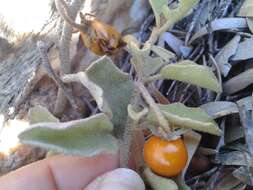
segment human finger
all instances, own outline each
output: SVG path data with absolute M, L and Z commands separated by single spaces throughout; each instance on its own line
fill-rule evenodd
M 0 185 L 1 189 L 10 190 L 17 190 L 15 189 L 24 190 L 46 190 L 70 190 L 68 189 L 77 190 L 82 189 L 88 184 L 96 177 L 106 172 L 114 169 L 118 167 L 118 155 L 113 155 L 103 154 L 93 157 L 86 157 L 88 158 L 73 156 L 67 156 L 59 155 L 48 158 L 31 164 L 21 168 L 6 175 L 0 178 Z

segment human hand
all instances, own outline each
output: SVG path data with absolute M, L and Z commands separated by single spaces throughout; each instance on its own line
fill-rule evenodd
M 145 188 L 143 181 L 135 172 L 129 169 L 119 168 L 118 170 L 118 155 L 107 155 L 103 154 L 95 157 L 83 158 L 84 157 L 69 156 L 57 155 L 28 165 L 10 173 L 0 178 L 0 188 L 4 190 L 75 190 L 144 190 Z

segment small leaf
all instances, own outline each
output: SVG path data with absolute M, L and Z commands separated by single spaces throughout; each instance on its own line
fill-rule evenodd
M 160 69 L 161 69 L 164 64 L 164 63 L 160 57 L 155 57 L 155 58 L 148 56 L 149 57 L 145 57 L 143 63 L 143 69 L 142 69 L 144 76 L 149 76 L 155 73 Z
M 30 108 L 28 113 L 29 123 L 32 124 L 43 122 L 59 122 L 59 119 L 52 115 L 47 109 L 48 108 L 43 107 L 39 105 L 31 108 Z
M 181 174 L 177 176 L 176 181 L 178 185 L 180 190 L 188 190 L 192 189 L 185 183 L 185 175 L 191 162 L 193 156 L 199 146 L 200 141 L 201 139 L 201 135 L 198 133 L 191 130 L 189 130 L 183 135 L 184 137 L 184 142 L 187 148 L 188 156 L 188 160 L 186 165 L 184 169 L 181 173 Z
M 185 175 L 190 164 L 191 160 L 199 145 L 201 139 L 201 135 L 198 133 L 191 130 L 190 130 L 185 133 L 184 132 L 183 138 L 184 136 L 184 142 L 187 148 L 188 156 L 188 160 L 186 165 L 182 173 L 182 175 L 181 173 L 183 180 L 185 177 Z
M 219 52 L 216 56 L 215 59 L 220 69 L 222 74 L 226 77 L 228 74 L 232 66 L 229 63 L 229 59 L 233 56 L 234 56 L 238 48 L 238 45 L 241 38 L 239 35 L 236 35 L 233 39 L 228 42 Z
M 246 60 L 249 59 L 253 58 L 252 51 L 251 49 L 253 44 L 253 38 L 249 38 L 243 41 L 244 42 L 239 43 L 236 54 L 231 58 L 231 60 L 236 61 Z
M 187 107 L 181 103 L 172 103 L 174 104 L 163 105 L 159 104 L 159 106 L 163 113 L 170 123 L 176 126 L 187 128 L 190 128 L 198 131 L 205 132 L 215 135 L 221 135 L 221 131 L 218 127 L 215 121 L 206 114 L 202 109 L 198 108 L 191 108 Z M 153 124 L 157 124 L 157 121 L 154 113 L 150 112 L 147 119 Z
M 172 9 L 167 6 L 163 6 L 162 9 L 162 11 L 164 15 L 167 20 L 166 26 L 167 25 L 168 27 L 166 28 L 170 28 L 173 25 L 178 21 L 185 17 L 193 8 L 199 1 L 200 0 L 180 0 L 176 8 Z
M 159 44 L 161 44 L 161 46 L 165 46 L 165 43 L 174 53 L 175 51 L 176 55 L 181 56 L 182 52 L 180 48 L 184 46 L 184 41 L 182 40 L 181 39 L 170 32 L 164 32 L 159 38 Z
M 253 69 L 250 69 L 246 71 L 239 74 L 225 82 L 223 85 L 224 92 L 227 94 L 232 94 L 241 90 L 245 88 L 251 84 L 252 84 L 253 80 Z
M 226 101 L 214 101 L 216 102 L 211 102 L 201 105 L 200 108 L 204 110 L 208 115 L 214 119 L 222 117 L 230 114 L 237 113 L 238 113 L 238 108 L 236 104 L 232 102 Z
M 130 101 L 132 95 L 133 89 L 133 83 L 130 79 L 129 75 L 123 72 L 116 67 L 113 63 L 110 58 L 104 56 L 98 60 L 93 63 L 85 72 L 80 72 L 76 74 L 65 75 L 62 79 L 66 82 L 81 82 L 85 87 L 89 89 L 90 92 L 96 101 L 100 110 L 110 116 L 115 127 L 122 126 L 126 122 L 127 114 L 127 107 Z M 119 128 L 114 128 L 117 130 Z
M 105 114 L 98 114 L 85 119 L 76 120 L 64 123 L 38 123 L 33 125 L 28 129 L 22 132 L 19 136 L 22 143 L 34 145 L 39 146 L 43 148 L 49 149 L 56 152 L 73 155 L 87 156 L 91 156 L 96 155 L 102 152 L 106 152 L 113 153 L 117 151 L 117 141 L 111 134 L 113 129 L 113 125 Z
M 156 25 L 159 26 L 160 26 L 160 16 L 163 11 L 163 7 L 165 6 L 166 7 L 168 3 L 168 1 L 166 0 L 149 0 L 151 6 L 155 16 L 156 21 Z
M 234 17 L 232 18 L 223 18 L 217 19 L 208 24 L 202 28 L 197 32 L 193 35 L 189 42 L 189 44 L 190 44 L 197 39 L 209 33 L 209 28 L 211 27 L 213 32 L 221 30 L 231 29 L 235 29 L 240 28 L 244 29 L 248 27 L 247 24 L 246 19 L 244 18 L 238 18 Z
M 159 56 L 165 61 L 168 62 L 171 60 L 176 58 L 175 54 L 171 52 L 166 49 L 162 48 L 163 47 L 153 45 L 151 48 L 151 50 Z
M 146 168 L 145 168 L 144 172 L 144 176 L 145 178 L 154 190 L 178 190 L 178 186 L 177 185 L 173 180 L 163 177 L 157 175 L 153 173 L 150 169 Z
M 160 73 L 164 78 L 169 79 L 176 80 L 189 83 L 195 85 L 212 90 L 216 92 L 220 92 L 222 91 L 221 87 L 216 78 L 214 74 L 210 68 L 206 66 L 199 65 L 191 61 L 187 60 L 176 63 L 168 65 L 163 68 Z
M 252 8 L 253 10 L 253 1 L 251 0 L 245 0 L 239 11 L 237 16 L 244 17 L 253 17 Z

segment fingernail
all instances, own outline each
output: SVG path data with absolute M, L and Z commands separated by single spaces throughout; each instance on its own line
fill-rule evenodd
M 134 171 L 130 169 L 124 168 L 118 168 L 118 169 L 108 172 L 97 178 L 88 185 L 84 190 L 145 190 L 145 186 L 144 183 L 139 175 Z

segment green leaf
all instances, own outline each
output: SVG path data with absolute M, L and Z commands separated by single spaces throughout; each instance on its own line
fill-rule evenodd
M 188 160 L 186 165 L 184 169 L 181 174 L 183 180 L 185 177 L 185 175 L 192 159 L 194 154 L 195 154 L 196 151 L 199 146 L 200 141 L 201 139 L 201 135 L 198 133 L 192 130 L 190 130 L 185 133 L 184 132 L 183 138 L 184 136 L 184 142 L 187 148 L 188 156 Z
M 160 27 L 161 23 L 161 14 L 163 14 L 165 18 L 166 18 L 168 22 L 166 25 L 170 27 L 171 26 L 178 21 L 187 15 L 193 7 L 195 5 L 200 1 L 198 0 L 180 0 L 176 8 L 172 9 L 168 7 L 168 1 L 166 0 L 149 0 L 151 6 L 155 16 L 156 22 L 156 26 Z
M 160 74 L 166 79 L 179 80 L 177 81 L 186 82 L 195 85 L 212 90 L 216 92 L 220 92 L 222 91 L 221 87 L 210 67 L 199 65 L 193 62 L 188 60 L 184 60 L 175 64 L 171 64 L 166 66 L 161 70 Z
M 172 179 L 170 179 L 163 177 L 157 175 L 153 173 L 150 169 L 146 168 L 145 168 L 144 172 L 144 176 L 147 181 L 151 186 L 154 190 L 178 190 L 178 186 L 177 185 Z
M 141 48 L 139 47 L 138 40 L 137 43 L 134 39 L 136 38 L 131 39 L 131 37 L 127 37 L 129 38 L 127 44 L 127 51 L 134 56 L 140 56 L 145 57 L 149 55 L 150 54 L 151 46 L 150 44 L 146 44 Z
M 37 105 L 37 106 L 30 108 L 28 114 L 29 123 L 32 124 L 43 122 L 59 122 L 59 119 L 57 118 L 48 111 L 47 108 L 43 107 L 44 106 Z
M 160 16 L 163 11 L 163 7 L 165 6 L 166 7 L 168 3 L 168 1 L 166 0 L 149 0 L 151 6 L 155 16 L 156 21 L 156 25 L 159 26 L 160 26 Z
M 180 103 L 175 103 L 166 105 L 159 104 L 159 107 L 167 119 L 168 119 L 169 123 L 179 127 L 190 128 L 199 131 L 209 133 L 215 135 L 221 135 L 221 131 L 218 127 L 215 121 L 209 116 L 208 116 L 206 112 L 199 108 L 194 108 L 186 107 L 184 104 Z M 147 119 L 153 124 L 158 124 L 157 120 L 154 113 L 150 112 L 148 115 Z
M 238 113 L 238 108 L 236 104 L 232 102 L 226 101 L 216 101 L 214 102 L 209 102 L 200 106 L 200 108 L 204 110 L 208 115 L 214 119 L 215 119 L 228 115 L 236 113 Z
M 49 123 L 38 123 L 33 125 L 28 129 L 22 132 L 19 136 L 22 143 L 34 145 L 39 146 L 43 148 L 49 149 L 56 152 L 61 153 L 73 155 L 87 156 L 91 156 L 96 155 L 102 152 L 106 152 L 113 153 L 117 151 L 117 140 L 111 135 L 113 128 L 113 126 L 106 115 L 101 113 L 91 117 L 84 119 L 76 120 L 68 122 L 62 123 L 57 123 L 53 122 Z
M 155 73 L 160 69 L 161 69 L 164 64 L 164 63 L 160 57 L 155 57 L 155 58 L 148 56 L 144 58 L 143 65 L 143 69 L 142 69 L 144 76 L 149 76 Z
M 180 190 L 190 190 L 190 188 L 185 182 L 185 175 L 187 171 L 193 157 L 196 151 L 199 146 L 200 141 L 201 139 L 201 135 L 198 133 L 193 131 L 193 130 L 189 130 L 183 135 L 184 139 L 184 142 L 187 148 L 188 156 L 188 160 L 186 165 L 184 169 L 181 173 L 176 179 L 178 185 Z
M 153 45 L 151 48 L 151 50 L 163 59 L 164 61 L 169 62 L 171 60 L 176 58 L 176 55 L 170 51 L 166 50 L 168 49 L 161 48 L 163 47 Z
M 223 88 L 225 93 L 230 95 L 231 94 L 235 93 L 243 89 L 252 84 L 253 80 L 253 69 L 249 69 L 245 71 L 239 74 L 238 74 L 232 78 L 223 83 Z
M 133 91 L 133 83 L 130 79 L 129 75 L 123 72 L 116 67 L 113 63 L 110 58 L 105 56 L 92 63 L 90 66 L 85 72 L 80 72 L 76 74 L 65 75 L 63 78 L 63 81 L 68 82 L 81 82 L 90 92 L 96 101 L 98 106 L 101 111 L 105 113 L 110 117 L 112 117 L 112 121 L 115 126 L 122 126 L 126 122 L 127 116 L 127 107 L 130 101 Z
M 163 6 L 162 8 L 162 12 L 166 19 L 167 19 L 167 24 L 166 22 L 167 28 L 169 28 L 177 22 L 189 14 L 193 8 L 199 1 L 200 0 L 180 0 L 176 7 L 177 8 L 170 8 L 166 6 Z

